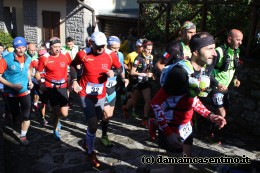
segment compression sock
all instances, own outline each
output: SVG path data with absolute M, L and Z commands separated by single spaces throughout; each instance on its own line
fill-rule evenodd
M 94 150 L 94 146 L 96 135 L 97 134 L 91 134 L 87 128 L 86 138 L 87 142 L 86 140 L 88 148 L 88 154 L 92 154 L 90 153 Z
M 108 127 L 109 121 L 102 120 L 101 127 L 102 125 L 102 136 L 107 136 Z

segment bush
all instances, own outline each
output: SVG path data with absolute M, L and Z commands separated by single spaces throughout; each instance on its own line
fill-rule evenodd
M 3 31 L 0 31 L 0 41 L 3 45 L 7 47 L 12 46 L 12 42 L 13 40 L 12 36 L 8 33 Z

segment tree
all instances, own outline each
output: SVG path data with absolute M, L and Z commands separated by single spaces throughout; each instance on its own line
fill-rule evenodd
M 0 31 L 0 41 L 4 46 L 8 47 L 12 46 L 12 42 L 13 40 L 12 36 L 8 33 L 3 31 Z

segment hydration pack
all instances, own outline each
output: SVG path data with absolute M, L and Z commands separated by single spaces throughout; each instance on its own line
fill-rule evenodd
M 188 75 L 189 76 L 194 73 L 193 67 L 192 66 L 190 62 L 191 61 L 185 60 L 180 60 L 182 61 L 178 61 L 177 63 L 165 66 L 162 71 L 160 78 L 160 85 L 163 87 L 165 83 L 169 73 L 174 66 L 181 66 L 185 71 Z
M 208 93 L 211 91 L 210 84 L 210 77 L 205 74 L 205 68 L 203 67 L 201 71 L 202 73 L 199 77 L 199 79 L 192 77 L 192 75 L 194 72 L 193 68 L 189 60 L 181 60 L 174 64 L 169 65 L 163 68 L 160 78 L 160 84 L 162 88 L 165 84 L 168 77 L 169 73 L 173 67 L 178 66 L 182 67 L 188 76 L 188 83 L 189 85 L 188 90 L 191 97 L 197 97 L 195 96 L 203 97 L 207 97 Z
M 220 67 L 216 66 L 216 70 L 217 68 L 221 73 L 221 71 L 225 71 L 226 72 L 229 68 L 229 66 L 231 62 L 232 61 L 234 62 L 234 67 L 232 68 L 236 69 L 239 66 L 240 62 L 240 61 L 237 55 L 239 54 L 239 50 L 238 49 L 234 50 L 234 55 L 233 60 L 231 60 L 231 58 L 229 54 L 228 55 L 229 48 L 225 45 L 226 46 L 222 46 L 220 47 L 223 53 L 223 62 L 221 66 Z M 217 51 L 218 56 L 220 56 L 220 53 Z

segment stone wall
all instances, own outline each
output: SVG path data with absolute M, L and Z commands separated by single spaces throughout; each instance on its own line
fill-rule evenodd
M 238 88 L 231 88 L 230 93 L 230 105 L 228 114 L 229 118 L 229 124 L 232 126 L 233 130 L 237 131 L 238 133 L 243 131 L 248 133 L 252 133 L 256 135 L 260 136 L 260 69 L 260 61 L 255 59 L 253 60 L 246 60 L 244 64 L 238 69 L 238 78 L 241 82 L 241 86 Z
M 75 44 L 79 46 L 80 47 L 84 47 L 84 39 L 85 41 L 84 34 L 85 30 L 84 29 L 84 11 L 82 7 L 78 5 L 80 4 L 76 1 L 67 0 L 66 3 L 66 21 L 65 25 L 66 31 L 66 37 L 71 37 L 75 40 Z
M 0 30 L 5 31 L 6 29 L 4 22 L 4 11 L 3 4 L 3 0 L 1 0 L 0 3 Z
M 37 1 L 33 0 L 25 0 L 23 1 L 24 13 L 24 35 L 25 39 L 29 42 L 37 43 Z

